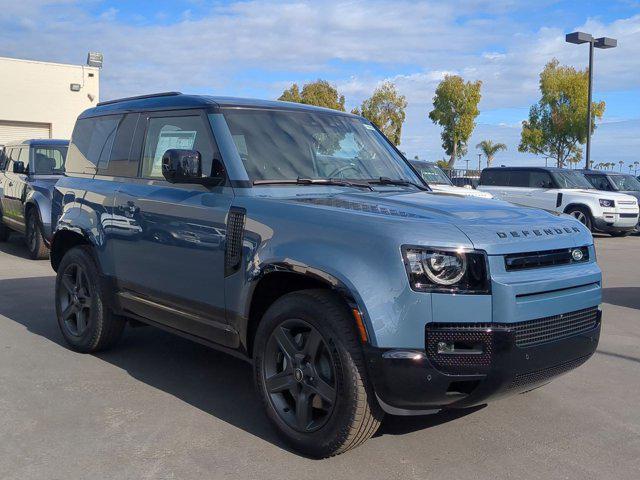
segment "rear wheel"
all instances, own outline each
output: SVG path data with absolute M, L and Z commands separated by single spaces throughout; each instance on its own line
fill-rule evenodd
M 610 235 L 614 237 L 625 237 L 631 234 L 634 231 L 618 231 L 616 232 L 610 232 Z
M 27 214 L 26 225 L 25 238 L 30 257 L 35 260 L 40 259 L 46 259 L 49 255 L 49 249 L 46 245 L 40 224 L 37 215 L 33 210 L 29 210 Z
M 331 292 L 320 290 L 306 290 L 285 295 L 275 302 L 265 314 L 256 333 L 254 371 L 258 389 L 269 418 L 286 441 L 298 450 L 315 457 L 325 457 L 338 454 L 360 445 L 373 435 L 379 427 L 382 415 L 366 376 L 362 351 L 354 327 L 354 321 L 347 307 Z
M 58 268 L 56 280 L 56 312 L 60 330 L 69 346 L 76 351 L 87 353 L 104 350 L 114 345 L 119 340 L 126 322 L 123 318 L 113 314 L 105 303 L 105 296 L 99 273 L 88 247 L 80 246 L 71 249 L 64 256 Z
M 593 231 L 592 226 L 593 223 L 590 211 L 584 207 L 571 207 L 566 213 L 574 217 L 584 225 L 591 231 Z

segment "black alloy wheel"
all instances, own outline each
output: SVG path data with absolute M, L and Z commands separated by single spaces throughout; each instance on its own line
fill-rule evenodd
M 304 433 L 313 432 L 325 425 L 333 412 L 336 396 L 334 360 L 326 342 L 318 330 L 308 323 L 299 319 L 291 319 L 285 321 L 275 328 L 267 342 L 263 363 L 263 369 L 265 377 L 265 384 L 272 406 L 282 420 L 293 429 Z
M 75 337 L 81 337 L 87 330 L 91 316 L 92 300 L 93 291 L 88 279 L 84 267 L 76 263 L 72 263 L 67 265 L 62 275 L 57 294 L 59 303 L 61 308 L 61 315 L 62 321 L 68 333 Z

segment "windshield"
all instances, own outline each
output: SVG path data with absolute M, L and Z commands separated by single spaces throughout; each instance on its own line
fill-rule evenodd
M 337 114 L 326 113 L 245 109 L 229 109 L 223 112 L 238 152 L 250 179 L 254 181 L 274 180 L 321 179 L 368 180 L 384 178 L 420 182 L 404 160 L 368 122 L 360 118 Z
M 424 162 L 414 161 L 410 162 L 428 184 L 432 184 L 453 185 L 451 181 L 447 175 L 438 166 Z
M 579 172 L 568 170 L 561 171 L 556 171 L 551 173 L 559 186 L 559 188 L 576 189 L 594 189 L 593 185 L 589 182 L 583 174 Z
M 631 175 L 611 175 L 610 178 L 615 185 L 617 190 L 628 191 L 640 191 L 640 181 Z
M 68 147 L 64 146 L 37 146 L 33 148 L 33 173 L 43 175 L 56 175 L 65 173 L 65 161 Z

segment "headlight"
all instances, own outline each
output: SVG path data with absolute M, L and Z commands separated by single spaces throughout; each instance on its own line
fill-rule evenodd
M 490 287 L 486 256 L 484 252 L 452 249 L 407 246 L 402 249 L 403 257 L 409 278 L 410 285 L 413 290 L 422 291 L 456 293 L 490 293 Z
M 615 201 L 613 200 L 603 199 L 599 199 L 600 206 L 603 207 L 609 207 L 611 208 L 615 206 Z

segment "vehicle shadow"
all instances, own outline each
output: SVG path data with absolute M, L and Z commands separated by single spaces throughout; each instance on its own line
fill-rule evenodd
M 290 452 L 297 454 L 282 442 L 269 423 L 254 388 L 251 365 L 243 361 L 153 327 L 135 328 L 128 327 L 120 343 L 112 350 L 100 353 L 95 356 L 127 372 L 134 378 L 148 385 L 166 392 L 207 413 Z M 0 280 L 0 314 L 26 327 L 28 331 L 64 346 L 64 340 L 58 329 L 55 317 L 53 296 L 55 277 L 48 276 L 6 280 Z M 399 435 L 435 426 L 471 413 L 478 409 L 470 409 L 432 415 L 425 417 L 387 417 L 377 435 Z
M 29 256 L 27 248 L 25 244 L 24 237 L 20 234 L 12 232 L 9 238 L 4 242 L 0 242 L 0 252 L 4 253 L 24 259 L 31 260 Z
M 640 310 L 640 287 L 612 287 L 610 288 L 602 288 L 603 302 L 611 304 Z

